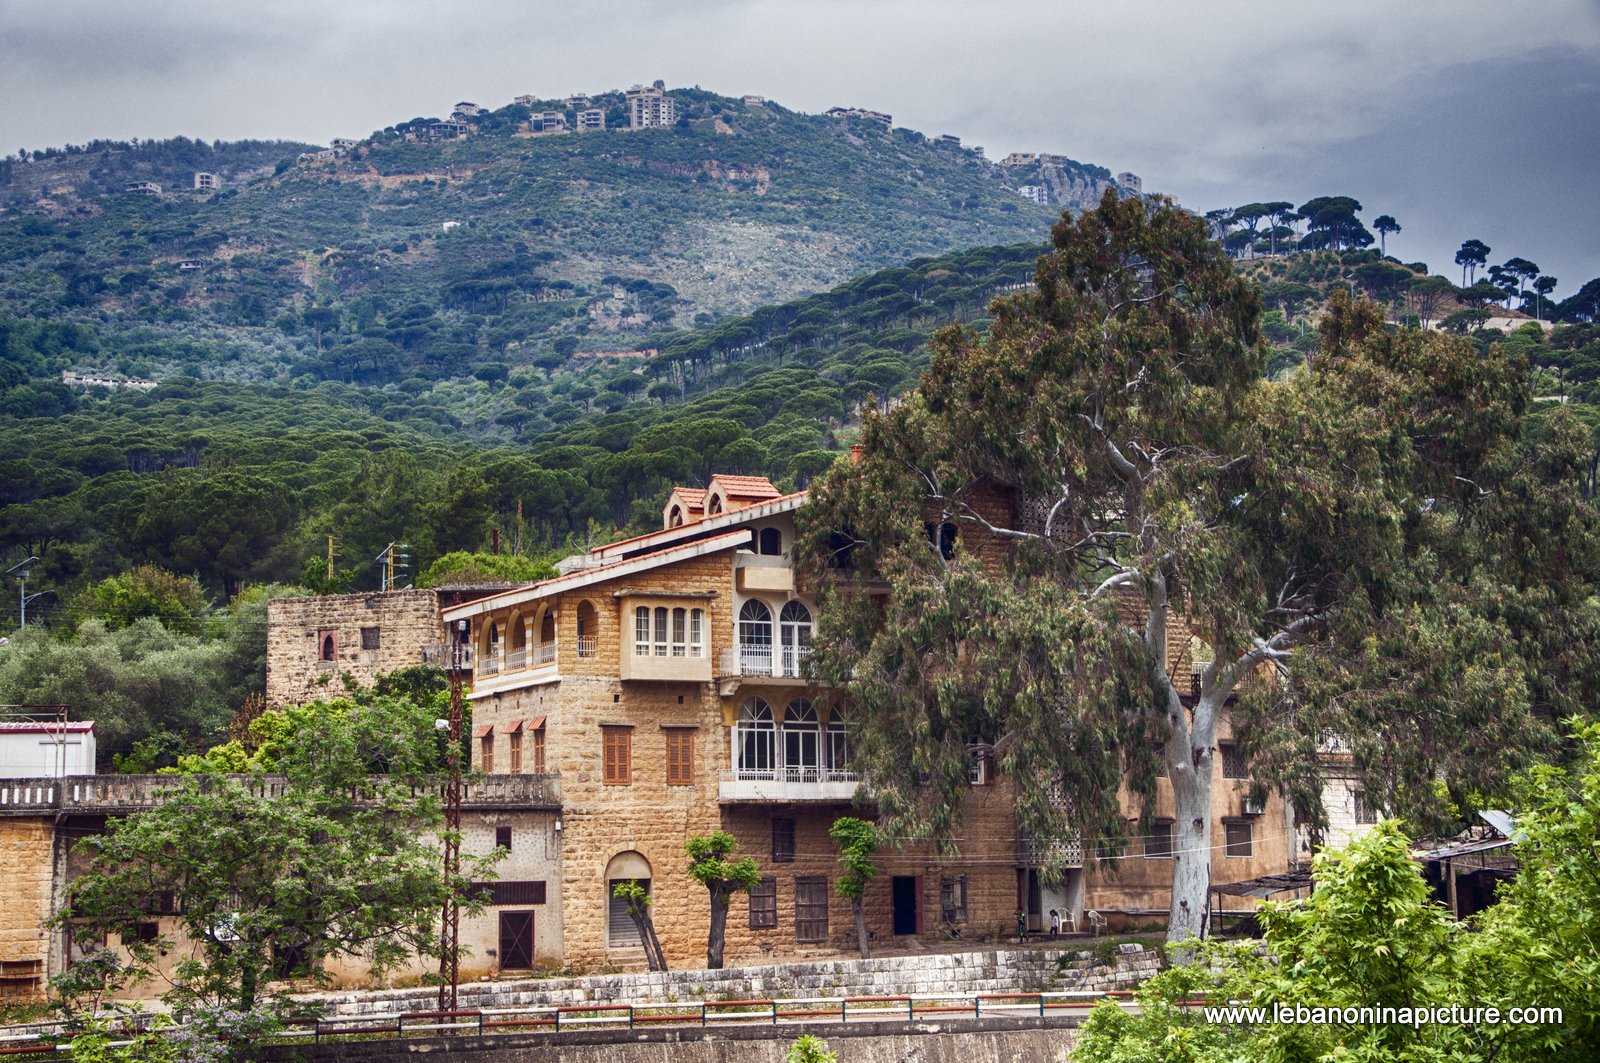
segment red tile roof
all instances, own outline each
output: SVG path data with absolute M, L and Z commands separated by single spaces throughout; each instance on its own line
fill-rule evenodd
M 706 490 L 702 489 L 679 486 L 675 486 L 672 491 L 677 495 L 689 506 L 698 508 L 703 506 Z
M 721 484 L 729 497 L 744 499 L 766 499 L 779 497 L 781 493 L 766 477 L 717 474 L 712 477 L 712 482 Z

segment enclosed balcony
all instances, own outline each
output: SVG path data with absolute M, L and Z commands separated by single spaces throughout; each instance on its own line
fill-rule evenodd
M 851 764 L 846 722 L 843 713 L 836 708 L 824 727 L 813 704 L 805 699 L 793 699 L 783 712 L 781 724 L 775 718 L 772 706 L 761 697 L 747 698 L 732 736 L 732 767 L 721 772 L 718 800 L 727 803 L 851 802 L 861 783 Z
M 656 680 L 682 682 L 710 682 L 712 675 L 705 608 L 695 605 L 675 604 L 652 604 L 631 598 L 626 604 L 624 615 L 632 620 L 625 627 L 619 674 L 623 680 Z

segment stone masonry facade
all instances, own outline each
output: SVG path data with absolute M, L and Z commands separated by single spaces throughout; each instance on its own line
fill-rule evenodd
M 345 693 L 345 679 L 367 686 L 381 673 L 423 663 L 421 648 L 442 642 L 438 597 L 431 589 L 275 599 L 268 604 L 266 704 L 270 709 Z
M 55 832 L 51 818 L 41 817 L 0 817 L 0 1001 L 37 999 L 45 989 L 49 939 L 43 924 L 51 911 Z

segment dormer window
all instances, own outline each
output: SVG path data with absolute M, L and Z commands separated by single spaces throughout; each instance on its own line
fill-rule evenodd
M 721 496 L 716 494 L 713 494 L 708 497 L 706 507 L 706 512 L 708 516 L 720 514 L 724 511 Z
M 677 505 L 673 505 L 669 511 L 668 527 L 673 528 L 682 526 L 685 522 L 683 511 L 681 506 Z

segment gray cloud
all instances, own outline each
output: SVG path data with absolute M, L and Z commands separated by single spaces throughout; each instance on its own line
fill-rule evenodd
M 1339 4 L 1293 5 L 1246 0 L 1147 0 L 1135 5 L 1073 0 L 740 0 L 608 0 L 584 5 L 506 0 L 282 0 L 235 5 L 195 0 L 0 2 L 0 150 L 128 136 L 285 137 L 323 141 L 446 110 L 458 98 L 496 105 L 523 91 L 552 95 L 617 87 L 661 77 L 673 85 L 698 84 L 732 94 L 755 91 L 807 112 L 846 102 L 891 111 L 899 124 L 984 144 L 993 158 L 1012 150 L 1049 150 L 1145 175 L 1146 187 L 1170 191 L 1197 208 L 1346 191 L 1406 225 L 1397 249 L 1444 268 L 1459 239 L 1474 235 L 1537 261 L 1569 287 L 1597 273 L 1591 194 L 1600 63 L 1600 5 L 1592 0 L 1550 0 L 1530 7 L 1479 0 L 1344 0 Z

